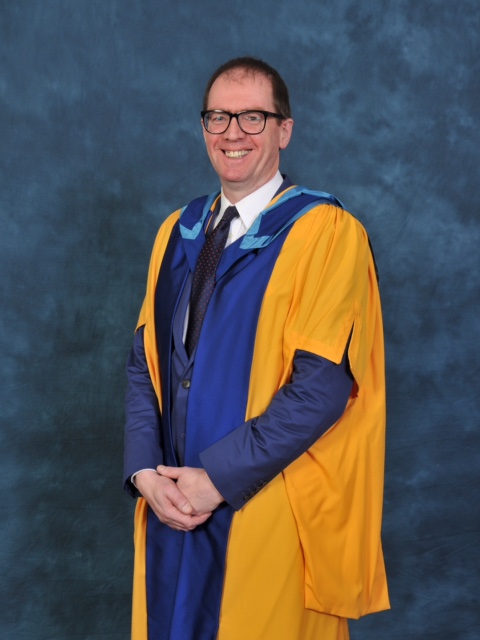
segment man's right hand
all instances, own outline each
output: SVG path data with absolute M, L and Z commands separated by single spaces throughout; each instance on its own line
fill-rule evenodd
M 169 478 L 159 475 L 154 470 L 145 470 L 138 473 L 135 477 L 135 484 L 140 492 L 161 522 L 176 530 L 185 531 L 190 531 L 199 525 L 202 524 L 210 517 L 211 513 L 205 513 L 200 516 L 192 515 L 193 508 L 185 496 L 178 488 L 175 481 Z

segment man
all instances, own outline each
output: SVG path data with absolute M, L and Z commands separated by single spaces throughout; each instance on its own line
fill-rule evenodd
M 295 186 L 279 173 L 280 151 L 288 146 L 293 128 L 287 89 L 279 74 L 263 61 L 240 57 L 217 69 L 207 86 L 201 118 L 207 152 L 221 183 L 221 193 L 197 199 L 168 218 L 161 228 L 154 245 L 145 298 L 128 364 L 127 420 L 125 448 L 125 487 L 138 497 L 135 527 L 135 562 L 132 637 L 136 640 L 328 640 L 349 638 L 346 620 L 389 607 L 380 537 L 383 479 L 385 400 L 382 323 L 374 262 L 365 230 L 332 195 Z

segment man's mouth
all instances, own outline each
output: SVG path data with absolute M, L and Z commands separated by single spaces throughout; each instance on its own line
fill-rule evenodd
M 229 151 L 225 150 L 224 152 L 227 157 L 230 158 L 240 158 L 245 156 L 249 154 L 251 152 L 248 150 L 243 150 Z

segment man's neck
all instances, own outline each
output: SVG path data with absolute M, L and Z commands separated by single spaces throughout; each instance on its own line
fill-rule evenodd
M 232 193 L 232 189 L 226 188 L 223 184 L 221 189 L 222 203 L 227 202 L 226 206 L 235 205 L 239 204 L 244 200 L 255 194 L 259 194 L 260 199 L 262 196 L 262 192 L 266 194 L 271 192 L 271 197 L 279 189 L 283 181 L 283 177 L 278 169 L 273 177 L 269 180 L 256 188 L 252 190 Z
M 261 184 L 257 184 L 252 187 L 247 187 L 244 185 L 232 183 L 222 184 L 222 196 L 226 197 L 230 203 L 230 204 L 235 205 L 242 200 L 262 188 L 280 175 L 279 169 L 277 169 L 271 178 Z
M 284 181 L 282 175 L 278 172 L 274 177 L 258 189 L 243 198 L 235 204 L 239 217 L 233 220 L 230 226 L 229 236 L 227 242 L 227 246 L 239 238 L 248 231 L 258 216 L 268 205 L 278 191 Z M 225 211 L 232 203 L 227 198 L 222 190 L 220 206 L 214 221 L 214 226 L 216 226 L 222 218 Z

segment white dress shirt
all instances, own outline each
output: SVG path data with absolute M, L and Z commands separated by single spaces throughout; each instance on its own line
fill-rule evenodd
M 228 237 L 225 247 L 238 239 L 245 234 L 255 221 L 260 212 L 264 210 L 280 187 L 283 181 L 281 174 L 278 170 L 274 177 L 267 183 L 235 204 L 239 217 L 234 219 L 231 223 Z M 232 206 L 232 203 L 226 198 L 222 188 L 221 197 L 220 210 L 215 220 L 215 228 L 220 221 L 227 207 Z

